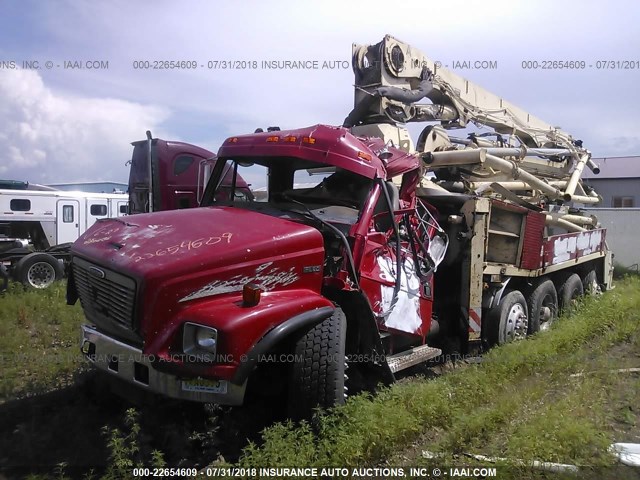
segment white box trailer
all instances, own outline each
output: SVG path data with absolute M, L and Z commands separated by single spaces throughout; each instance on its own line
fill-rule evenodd
M 47 191 L 0 189 L 0 289 L 6 287 L 9 277 L 35 288 L 45 288 L 64 275 L 70 245 L 98 220 L 128 215 L 128 194 L 112 194 L 71 191 Z

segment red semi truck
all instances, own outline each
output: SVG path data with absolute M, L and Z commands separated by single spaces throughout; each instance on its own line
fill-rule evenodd
M 379 120 L 441 115 L 442 126 L 473 113 L 454 93 L 451 77 L 441 86 L 435 76 L 427 86 L 423 69 L 394 76 L 404 64 L 420 66 L 426 62 L 400 42 L 388 36 L 382 43 L 353 53 L 358 82 L 373 90 L 356 106 L 343 127 L 322 125 L 229 137 L 222 146 L 199 208 L 161 212 L 100 222 L 74 244 L 68 302 L 81 301 L 88 323 L 82 327 L 82 351 L 97 366 L 133 392 L 146 390 L 175 398 L 228 405 L 242 405 L 248 391 L 280 393 L 287 396 L 289 412 L 294 418 L 309 416 L 314 408 L 342 404 L 347 393 L 394 381 L 395 373 L 450 351 L 465 352 L 474 344 L 488 346 L 520 339 L 544 329 L 585 289 L 610 288 L 612 267 L 604 232 L 594 220 L 559 205 L 563 198 L 586 202 L 596 197 L 579 185 L 579 173 L 589 160 L 588 152 L 560 131 L 543 133 L 534 116 L 518 122 L 520 147 L 501 137 L 493 141 L 475 137 L 465 142 L 450 139 L 442 127 L 426 127 L 415 148 L 404 128 Z M 433 87 L 450 96 L 447 103 L 436 108 L 406 108 L 407 96 L 436 98 Z M 243 177 L 265 193 L 259 196 L 237 195 Z M 407 82 L 408 90 L 399 93 L 389 82 Z
M 133 149 L 128 185 L 129 197 L 129 213 L 133 214 L 196 207 L 199 203 L 207 180 L 216 161 L 216 154 L 199 146 L 177 141 L 170 141 L 152 137 L 151 132 L 146 131 L 147 139 L 138 141 L 132 143 Z M 248 186 L 243 179 L 238 179 L 237 196 L 251 196 Z M 221 189 L 220 195 L 228 195 L 228 190 Z

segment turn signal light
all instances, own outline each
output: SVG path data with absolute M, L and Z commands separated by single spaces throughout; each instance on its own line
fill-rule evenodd
M 243 306 L 250 307 L 258 305 L 261 297 L 262 289 L 256 285 L 251 283 L 248 283 L 243 286 Z
M 310 144 L 314 144 L 316 143 L 316 139 L 311 137 L 303 137 L 302 142 L 305 143 Z
M 279 137 L 277 136 L 270 136 L 265 140 L 268 142 L 277 142 L 279 141 Z
M 236 137 L 230 137 L 232 138 L 228 138 L 227 141 L 229 143 L 236 143 L 238 142 L 238 138 Z
M 295 142 L 297 141 L 297 137 L 292 135 L 288 135 L 290 136 L 286 136 L 283 138 L 284 142 Z
M 357 155 L 360 158 L 370 162 L 372 158 L 371 155 L 364 152 L 359 151 Z

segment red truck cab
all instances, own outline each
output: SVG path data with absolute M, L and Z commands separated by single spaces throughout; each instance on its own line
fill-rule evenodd
M 432 325 L 433 273 L 447 249 L 447 240 L 436 220 L 437 212 L 415 196 L 420 160 L 375 138 L 357 138 L 344 128 L 319 125 L 303 129 L 242 135 L 225 140 L 199 209 L 153 213 L 101 222 L 73 244 L 73 274 L 69 282 L 68 301 L 80 300 L 89 323 L 83 326 L 82 351 L 99 367 L 135 387 L 178 398 L 232 405 L 242 404 L 248 383 L 260 383 L 267 371 L 276 371 L 276 378 L 284 379 L 292 416 L 307 416 L 314 407 L 343 403 L 346 387 L 391 382 L 396 370 L 442 352 L 426 345 Z M 242 188 L 241 178 L 265 194 L 240 200 L 235 191 Z

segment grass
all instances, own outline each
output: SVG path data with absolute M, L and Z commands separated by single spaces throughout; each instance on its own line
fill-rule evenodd
M 45 290 L 25 290 L 21 285 L 13 283 L 6 292 L 0 294 L 0 363 L 2 374 L 0 378 L 0 403 L 5 401 L 54 389 L 69 384 L 84 364 L 79 351 L 79 327 L 83 320 L 83 314 L 79 305 L 67 306 L 65 300 L 66 282 L 59 282 Z
M 560 320 L 552 331 L 518 343 L 496 348 L 484 356 L 482 364 L 468 366 L 431 381 L 416 379 L 399 383 L 382 391 L 375 397 L 361 396 L 350 399 L 345 406 L 317 418 L 317 427 L 287 423 L 277 424 L 263 431 L 263 444 L 249 444 L 238 464 L 247 467 L 274 466 L 324 466 L 353 467 L 365 465 L 429 465 L 435 462 L 423 453 L 427 451 L 437 455 L 437 464 L 459 465 L 470 461 L 464 454 L 470 453 L 525 461 L 541 460 L 593 467 L 613 465 L 613 457 L 606 451 L 613 441 L 640 441 L 637 376 L 608 374 L 609 369 L 640 366 L 640 278 L 626 278 L 612 291 L 595 301 L 589 298 L 578 312 Z M 580 377 L 570 377 L 571 373 L 590 372 Z

